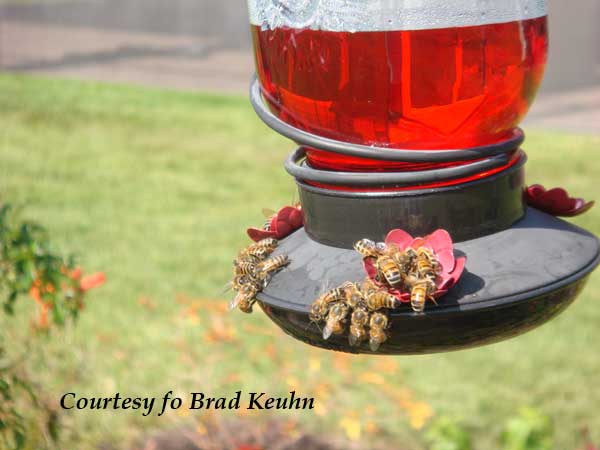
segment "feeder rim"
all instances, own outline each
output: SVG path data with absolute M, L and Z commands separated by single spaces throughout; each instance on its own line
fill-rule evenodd
M 558 290 L 564 287 L 568 286 L 590 274 L 600 263 L 600 253 L 597 253 L 594 259 L 589 262 L 586 266 L 571 275 L 560 279 L 554 282 L 540 287 L 506 296 L 499 296 L 483 300 L 475 300 L 457 305 L 447 305 L 441 304 L 434 308 L 430 308 L 421 315 L 409 310 L 403 311 L 389 311 L 390 317 L 412 317 L 416 319 L 428 316 L 442 316 L 459 312 L 466 312 L 485 309 L 491 310 L 505 307 L 512 304 L 542 296 Z M 262 292 L 257 295 L 258 300 L 270 306 L 308 314 L 308 308 L 288 301 L 276 298 Z M 586 234 L 592 235 L 586 231 Z

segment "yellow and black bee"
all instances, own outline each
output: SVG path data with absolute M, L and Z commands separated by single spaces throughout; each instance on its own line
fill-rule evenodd
M 378 275 L 382 282 L 386 282 L 392 287 L 396 287 L 401 285 L 402 281 L 402 274 L 398 266 L 395 262 L 390 256 L 385 255 L 378 258 L 376 263 L 377 267 Z
M 382 309 L 394 309 L 398 307 L 398 301 L 396 297 L 384 290 L 380 290 L 368 296 L 366 301 L 368 308 L 372 311 L 376 311 Z
M 369 343 L 370 349 L 374 352 L 378 350 L 382 343 L 384 343 L 388 338 L 386 331 L 388 324 L 388 317 L 384 313 L 376 312 L 371 315 L 369 323 Z
M 367 332 L 366 327 L 369 321 L 369 313 L 365 307 L 359 307 L 353 311 L 351 317 L 348 337 L 350 346 L 356 346 L 358 345 L 367 338 Z
M 377 244 L 373 241 L 369 239 L 364 239 L 357 241 L 354 245 L 354 249 L 364 257 L 362 258 L 377 257 L 381 254 L 380 253 L 377 248 Z
M 327 340 L 332 335 L 338 335 L 343 333 L 345 328 L 345 322 L 349 311 L 349 307 L 342 302 L 338 302 L 330 307 L 328 313 L 325 326 L 323 330 L 323 339 Z
M 433 296 L 436 290 L 436 285 L 434 281 L 430 278 L 424 278 L 420 279 L 413 284 L 411 290 L 411 306 L 414 312 L 419 313 L 423 313 L 425 308 L 425 304 L 427 300 L 435 301 Z

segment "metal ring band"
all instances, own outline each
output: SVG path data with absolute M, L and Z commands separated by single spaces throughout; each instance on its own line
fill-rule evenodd
M 392 187 L 411 186 L 463 178 L 506 165 L 510 159 L 509 155 L 502 154 L 468 164 L 454 167 L 410 172 L 344 172 L 320 170 L 309 167 L 304 160 L 306 151 L 302 146 L 293 152 L 287 159 L 285 163 L 285 170 L 297 179 L 331 185 L 350 186 L 367 186 Z
M 284 136 L 303 146 L 311 147 L 330 152 L 360 158 L 375 160 L 422 163 L 431 162 L 454 162 L 469 161 L 504 154 L 515 150 L 525 141 L 524 132 L 519 128 L 514 129 L 514 136 L 497 143 L 466 149 L 422 150 L 401 149 L 362 145 L 340 141 L 323 137 L 301 130 L 290 125 L 278 118 L 267 108 L 261 94 L 260 85 L 255 75 L 250 86 L 250 99 L 254 109 L 263 122 L 275 131 Z M 479 168 L 470 173 L 475 173 Z

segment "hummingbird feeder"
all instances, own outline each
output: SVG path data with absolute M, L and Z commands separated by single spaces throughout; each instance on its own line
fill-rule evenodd
M 272 275 L 259 277 L 265 282 L 253 292 L 261 308 L 286 333 L 309 344 L 338 351 L 386 354 L 415 354 L 456 350 L 499 341 L 535 328 L 563 311 L 576 298 L 599 261 L 600 244 L 594 235 L 555 216 L 585 212 L 593 204 L 569 197 L 565 190 L 525 185 L 524 133 L 518 126 L 531 104 L 541 82 L 547 58 L 547 0 L 248 0 L 257 74 L 251 85 L 250 98 L 257 115 L 271 128 L 300 146 L 285 161 L 285 169 L 296 179 L 301 205 L 281 209 L 262 229 L 248 230 L 253 240 L 277 239 L 271 258 L 281 256 Z M 336 329 L 311 317 L 311 309 L 329 288 L 360 285 L 364 282 L 396 297 L 380 296 L 386 306 L 384 322 L 372 319 L 361 322 L 373 340 L 378 329 L 386 336 L 371 346 L 348 334 L 354 322 L 353 308 L 338 302 Z M 382 256 L 392 247 L 396 263 L 407 251 L 413 258 L 403 274 L 388 271 L 376 254 L 359 253 L 359 242 L 373 242 Z M 424 283 L 410 280 L 410 272 L 421 273 L 420 257 L 436 269 Z M 334 300 L 323 313 L 334 315 Z M 428 300 L 423 311 L 418 309 L 419 299 Z

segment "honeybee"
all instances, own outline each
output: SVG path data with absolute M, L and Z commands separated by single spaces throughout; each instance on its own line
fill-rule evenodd
M 360 286 L 360 290 L 363 296 L 363 297 L 367 297 L 378 291 L 379 289 L 370 278 L 365 278 L 361 284 Z
M 271 231 L 271 222 L 273 218 L 277 213 L 274 211 L 268 208 L 263 208 L 262 211 L 263 214 L 266 219 L 266 220 L 263 226 L 263 230 L 267 231 Z
M 370 330 L 369 331 L 369 343 L 371 351 L 375 352 L 379 349 L 380 345 L 386 341 L 388 337 L 386 331 L 385 331 L 388 326 L 388 319 L 386 315 L 380 312 L 376 312 L 371 315 L 369 323 Z
M 324 301 L 329 304 L 335 302 L 344 301 L 345 299 L 345 292 L 344 288 L 340 287 L 330 290 L 324 294 Z
M 274 251 L 278 244 L 278 240 L 271 238 L 266 238 L 255 243 L 251 245 L 242 251 L 240 256 L 247 256 L 259 258 L 260 260 L 264 259 L 268 256 Z
M 278 243 L 278 240 L 273 238 L 266 238 L 259 241 L 252 245 L 252 246 L 262 248 L 267 248 L 273 250 L 277 247 Z
M 364 257 L 362 258 L 373 257 L 379 257 L 379 252 L 377 246 L 375 242 L 369 239 L 362 239 L 354 244 L 354 249 Z
M 264 279 L 273 273 L 279 270 L 289 264 L 289 259 L 287 255 L 279 255 L 268 259 L 260 263 L 256 267 L 256 271 L 258 279 Z
M 356 284 L 351 282 L 347 282 L 340 287 L 344 290 L 345 296 L 345 302 L 350 308 L 355 309 L 360 305 L 364 304 L 364 299 L 363 295 L 360 290 L 360 287 Z
M 343 333 L 344 329 L 344 324 L 346 320 L 349 310 L 348 306 L 341 302 L 333 304 L 329 309 L 325 326 L 323 330 L 323 339 L 327 340 L 333 334 L 339 334 Z
M 393 309 L 397 308 L 398 304 L 396 297 L 389 293 L 384 290 L 380 290 L 372 294 L 367 297 L 367 305 L 370 311 L 376 311 L 384 308 Z
M 402 282 L 402 274 L 398 266 L 395 262 L 390 256 L 385 255 L 378 258 L 377 263 L 377 270 L 380 278 L 384 278 L 380 281 L 387 281 L 388 284 L 393 287 L 399 286 Z
M 433 296 L 436 290 L 436 285 L 434 281 L 430 278 L 422 278 L 424 279 L 419 279 L 416 283 L 412 285 L 411 292 L 411 306 L 414 312 L 419 313 L 423 313 L 425 306 L 426 301 L 429 299 L 435 302 L 434 298 Z
M 257 263 L 261 261 L 263 256 L 259 255 L 253 254 L 248 253 L 247 249 L 243 249 L 238 255 L 235 261 L 239 262 L 238 263 L 242 262 Z
M 312 303 L 309 312 L 309 319 L 311 322 L 318 323 L 324 319 L 328 311 L 328 305 L 323 302 L 321 297 Z
M 369 321 L 369 314 L 367 310 L 363 307 L 359 307 L 352 312 L 348 338 L 349 338 L 349 343 L 352 347 L 360 344 L 360 343 L 366 339 L 367 335 L 366 326 Z
M 440 268 L 440 264 L 439 263 L 431 251 L 424 247 L 420 247 L 416 252 L 416 270 L 419 276 L 422 277 L 435 278 L 439 272 Z
M 410 248 L 404 251 L 398 251 L 391 255 L 392 258 L 402 273 L 406 273 L 410 272 L 413 268 L 416 256 L 415 251 Z
M 236 292 L 240 290 L 243 285 L 248 283 L 252 280 L 251 279 L 248 275 L 235 275 L 231 283 L 230 284 L 231 288 Z
M 249 299 L 243 298 L 238 305 L 238 309 L 243 312 L 247 314 L 249 314 L 253 312 L 253 306 L 256 300 L 252 299 L 248 300 Z
M 334 303 L 341 302 L 345 300 L 345 291 L 341 288 L 337 288 L 329 291 L 319 297 L 312 303 L 309 314 L 309 319 L 313 322 L 319 322 L 326 319 L 330 306 Z
M 234 275 L 242 275 L 253 276 L 256 272 L 256 263 L 250 262 L 243 260 L 234 260 Z
M 411 272 L 403 275 L 403 278 L 404 288 L 410 291 L 414 285 L 415 285 L 421 280 L 415 272 Z
M 232 310 L 243 304 L 246 304 L 254 301 L 255 297 L 259 291 L 254 284 L 249 283 L 247 284 L 243 284 L 234 298 L 229 304 L 229 309 Z

